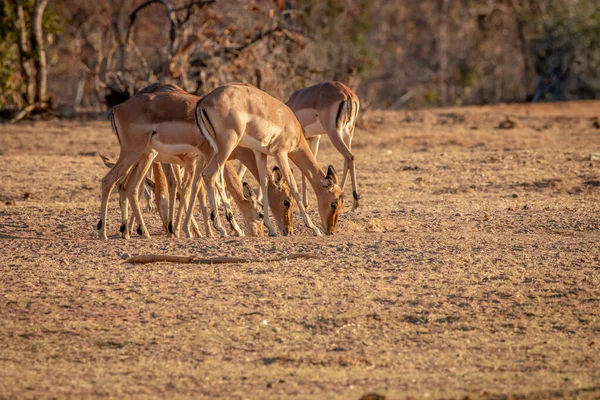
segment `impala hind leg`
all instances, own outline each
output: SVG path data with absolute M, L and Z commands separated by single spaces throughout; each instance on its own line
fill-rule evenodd
M 121 153 L 118 160 L 108 173 L 103 177 L 101 185 L 101 197 L 100 218 L 97 227 L 99 234 L 99 238 L 102 240 L 107 240 L 106 225 L 108 202 L 109 197 L 117 181 L 123 177 L 131 167 L 139 158 L 143 152 L 142 150 L 135 152 Z
M 204 184 L 201 180 L 200 184 L 197 198 L 200 204 L 201 213 L 202 213 L 205 230 L 206 237 L 212 238 L 214 235 L 209 217 L 206 195 L 206 189 Z
M 140 189 L 143 181 L 154 159 L 158 154 L 155 150 L 142 155 L 137 166 L 133 170 L 128 177 L 125 188 L 126 193 L 132 206 L 133 213 L 141 231 L 141 234 L 147 239 L 151 239 L 147 229 L 141 212 L 140 201 Z
M 316 135 L 318 136 L 314 136 L 307 139 L 307 142 L 310 148 L 316 159 L 319 147 L 320 137 L 320 135 Z M 308 209 L 308 204 L 307 187 L 306 176 L 302 175 L 303 203 L 304 207 Z
M 281 170 L 284 179 L 288 184 L 291 190 L 293 196 L 297 203 L 306 226 L 313 231 L 314 236 L 321 236 L 322 234 L 320 230 L 315 226 L 311 220 L 302 204 L 300 196 L 298 192 L 296 182 L 291 171 L 287 154 L 283 153 L 275 153 L 274 157 Z
M 204 179 L 208 195 L 210 208 L 211 210 L 210 214 L 210 218 L 215 229 L 219 232 L 220 236 L 228 236 L 220 221 L 219 212 L 217 203 L 216 198 L 216 182 L 219 172 L 219 166 L 215 161 L 211 165 L 207 165 L 205 172 Z
M 202 237 L 193 214 L 194 207 L 192 206 L 191 216 L 188 219 L 187 214 L 187 206 L 191 199 L 192 185 L 192 181 L 194 177 L 194 172 L 199 166 L 196 160 L 187 164 L 184 172 L 184 176 L 180 184 L 180 198 L 179 196 L 180 204 L 176 221 L 176 227 L 177 237 L 179 237 L 182 224 L 185 235 L 190 238 L 194 236 L 194 232 L 198 237 Z M 185 211 L 186 215 L 185 220 L 181 221 Z
M 344 158 L 344 170 L 342 176 L 341 189 L 344 190 L 347 175 L 349 171 L 352 184 L 353 194 L 353 204 L 352 211 L 355 211 L 359 206 L 359 202 L 360 196 L 358 192 L 357 185 L 355 167 L 355 159 L 353 154 L 351 151 L 351 144 L 353 136 L 353 128 L 346 127 L 346 131 L 342 130 L 338 130 L 335 135 L 330 135 L 331 142 L 337 150 L 341 153 Z

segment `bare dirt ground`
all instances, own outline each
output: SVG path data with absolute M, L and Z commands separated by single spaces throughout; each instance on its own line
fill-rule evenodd
M 600 153 L 600 130 L 594 117 L 600 116 L 600 101 L 561 104 L 504 106 L 398 112 L 370 111 L 354 142 L 363 205 L 352 215 L 348 201 L 340 222 L 340 232 L 333 237 L 311 238 L 296 215 L 297 236 L 272 238 L 166 239 L 155 214 L 146 217 L 153 239 L 120 240 L 116 194 L 111 199 L 108 243 L 96 239 L 100 179 L 107 171 L 96 154 L 118 155 L 118 145 L 107 120 L 87 123 L 54 121 L 0 127 L 0 398 L 75 398 L 100 397 L 356 399 L 372 391 L 390 398 L 600 398 L 600 161 L 590 161 L 590 153 Z M 149 253 L 214 256 L 230 255 L 263 257 L 303 251 L 321 255 L 319 260 L 202 266 L 163 263 L 138 266 L 121 263 L 129 255 Z M 324 138 L 318 160 L 325 166 L 329 160 L 341 169 L 341 159 Z M 510 129 L 495 129 L 507 115 L 511 116 Z

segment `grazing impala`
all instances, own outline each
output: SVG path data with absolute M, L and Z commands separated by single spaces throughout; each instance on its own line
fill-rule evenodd
M 258 211 L 256 198 L 249 187 L 241 183 L 231 166 L 225 169 L 225 182 L 241 212 L 247 227 L 252 235 L 262 236 L 262 210 Z M 271 195 L 270 205 L 276 211 L 275 216 L 283 234 L 293 233 L 291 214 L 293 209 L 293 200 L 290 201 L 289 189 L 286 184 L 280 181 L 274 180 L 268 184 Z M 180 193 L 181 211 L 187 203 L 189 196 L 189 186 L 182 182 L 177 165 L 172 165 L 166 169 L 170 200 L 168 229 L 171 233 L 178 232 L 180 217 L 175 218 L 174 211 L 175 194 L 178 186 L 184 193 Z M 136 95 L 147 95 L 155 93 L 169 92 L 168 97 L 175 98 L 177 104 L 187 110 L 194 107 L 199 97 L 188 94 L 176 86 L 155 83 L 141 90 Z M 187 165 L 188 178 L 192 178 L 190 172 L 194 170 L 197 157 L 195 150 L 189 153 L 158 155 L 167 161 Z M 178 124 L 185 129 L 193 127 L 192 132 L 187 132 L 189 138 L 199 134 L 193 118 L 189 113 L 183 113 L 183 118 L 178 121 L 173 119 L 172 124 Z M 249 155 L 241 149 L 235 154 L 256 176 L 257 172 L 256 162 L 251 151 Z M 150 112 L 151 108 L 141 109 L 140 105 L 152 104 L 152 100 L 146 98 L 145 101 L 137 101 L 138 106 L 133 106 L 130 101 L 128 107 L 133 116 Z M 121 149 L 121 156 L 131 161 L 132 157 L 127 157 L 126 151 L 140 152 L 143 146 L 133 140 L 125 143 L 128 150 Z M 106 203 L 103 203 L 101 210 L 101 219 L 98 225 L 102 239 L 105 232 L 103 221 L 105 217 Z M 167 112 L 170 106 L 162 98 L 153 100 L 165 105 Z M 201 200 L 205 223 L 208 219 L 204 202 Z M 114 178 L 114 171 L 111 177 L 108 173 L 103 182 L 103 200 L 104 198 L 104 182 L 110 178 Z M 210 224 L 206 224 L 207 236 L 212 236 Z M 139 133 L 139 126 L 132 132 L 138 134 L 137 138 L 145 136 Z M 125 231 L 127 220 L 126 213 L 121 232 Z M 114 124 L 115 132 L 121 143 L 120 135 Z M 156 193 L 156 196 L 165 197 L 166 193 Z M 162 123 L 168 125 L 169 115 Z M 185 228 L 187 234 L 190 235 L 188 223 Z M 145 233 L 147 238 L 147 231 L 144 227 L 139 230 Z M 198 197 L 202 200 L 205 195 L 200 192 Z M 121 166 L 118 173 L 122 173 L 125 168 Z M 131 170 L 132 174 L 138 168 L 134 166 Z M 158 192 L 164 192 L 162 184 Z M 205 142 L 201 136 L 198 141 Z M 152 116 L 147 116 L 148 120 L 152 120 Z M 135 187 L 128 183 L 129 188 Z M 122 207 L 127 205 L 125 201 Z
M 293 235 L 293 212 L 295 208 L 295 201 L 291 193 L 289 186 L 283 181 L 283 177 L 278 167 L 274 167 L 269 179 L 268 194 L 268 202 L 270 209 L 282 235 Z M 254 153 L 252 150 L 238 146 L 232 153 L 229 160 L 237 159 L 247 168 L 257 181 L 259 181 L 258 170 Z
M 270 235 L 276 235 L 268 217 L 268 182 L 267 155 L 273 156 L 278 164 L 283 180 L 287 182 L 297 203 L 305 223 L 312 231 L 314 235 L 321 235 L 321 231 L 313 224 L 301 203 L 296 184 L 289 166 L 288 157 L 296 164 L 312 185 L 318 200 L 318 209 L 323 227 L 327 234 L 333 234 L 343 205 L 343 195 L 334 169 L 330 166 L 326 175 L 320 168 L 303 135 L 300 124 L 292 111 L 283 103 L 255 87 L 245 84 L 230 84 L 216 89 L 199 100 L 195 110 L 197 126 L 215 151 L 203 170 L 211 209 L 211 217 L 217 229 L 220 225 L 214 187 L 223 193 L 222 184 L 216 178 L 222 174 L 224 164 L 237 146 L 252 149 L 255 155 L 263 197 L 264 220 Z M 192 195 L 198 188 L 199 176 L 195 176 L 192 188 Z M 187 207 L 193 209 L 194 195 Z
M 294 112 L 303 128 L 305 137 L 316 158 L 321 134 L 327 134 L 334 146 L 344 156 L 344 168 L 342 176 L 341 188 L 344 189 L 348 172 L 350 172 L 353 194 L 353 211 L 359 206 L 359 197 L 356 180 L 354 156 L 351 151 L 351 144 L 360 105 L 357 95 L 345 85 L 339 82 L 323 82 L 294 92 L 286 103 Z M 304 206 L 307 206 L 306 180 L 303 176 L 303 198 Z

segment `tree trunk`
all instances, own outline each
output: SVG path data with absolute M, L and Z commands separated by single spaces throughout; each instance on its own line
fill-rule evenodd
M 30 38 L 32 54 L 34 62 L 36 86 L 35 102 L 43 103 L 47 102 L 47 69 L 46 58 L 42 28 L 42 21 L 44 12 L 48 2 L 48 0 L 36 0 L 33 7 L 31 29 L 31 38 Z
M 20 63 L 26 86 L 25 101 L 26 99 L 27 104 L 33 104 L 35 100 L 35 82 L 33 66 L 32 67 L 30 56 L 31 58 L 29 44 L 27 38 L 27 27 L 26 25 L 23 7 L 19 0 L 14 1 L 17 17 L 17 22 L 16 24 L 19 31 L 18 50 L 19 48 Z
M 449 0 L 442 0 L 440 16 L 439 46 L 440 54 L 440 97 L 443 106 L 447 106 L 449 102 L 448 89 L 448 24 Z

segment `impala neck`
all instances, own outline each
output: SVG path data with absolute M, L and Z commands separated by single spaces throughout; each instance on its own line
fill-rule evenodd
M 306 178 L 310 183 L 315 193 L 319 193 L 323 186 L 323 181 L 325 177 L 325 174 L 318 164 L 306 141 L 302 139 L 297 149 L 288 154 L 289 159 L 298 167 Z

